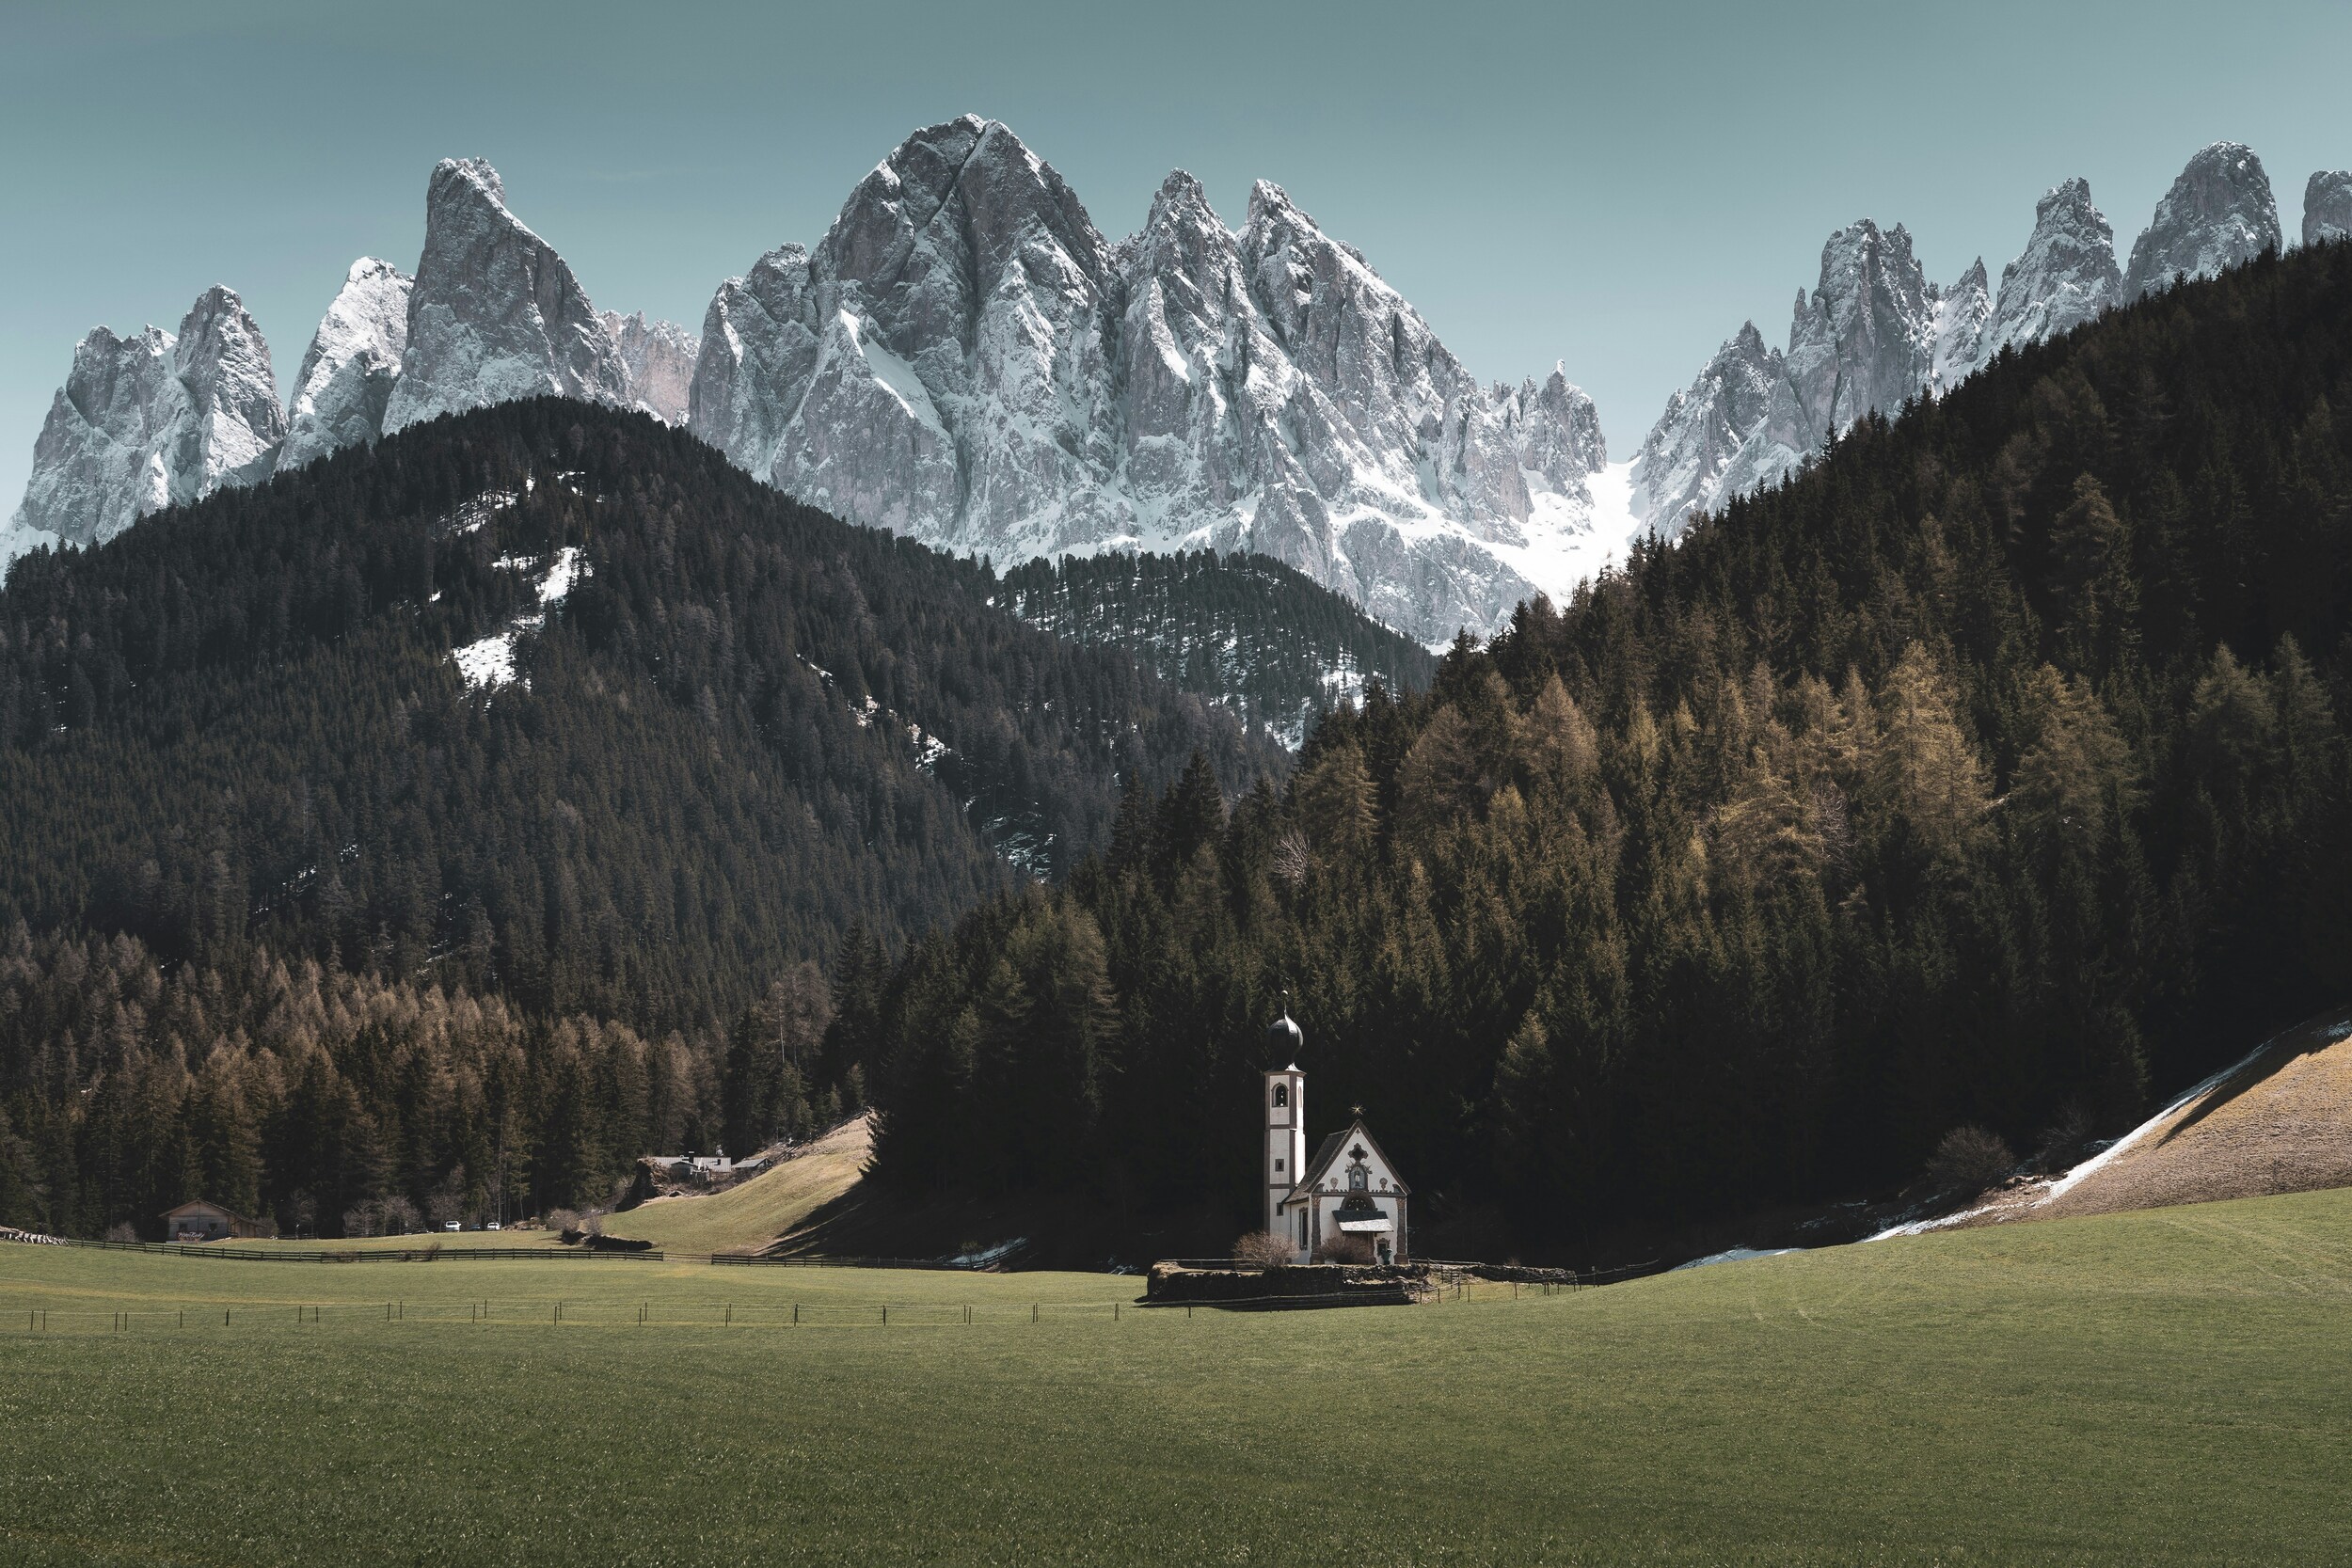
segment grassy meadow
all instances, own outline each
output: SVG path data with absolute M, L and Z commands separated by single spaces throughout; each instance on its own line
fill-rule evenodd
M 27 1564 L 1041 1562 L 1044 1563 L 2214 1563 L 2352 1560 L 2352 1192 L 2334 1192 L 1948 1234 L 1750 1261 L 1551 1297 L 1491 1287 L 1447 1306 L 1278 1315 L 1124 1309 L 1137 1280 L 1070 1274 L 990 1275 L 586 1260 L 340 1264 L 243 1263 L 36 1246 L 0 1246 L 0 1561 Z

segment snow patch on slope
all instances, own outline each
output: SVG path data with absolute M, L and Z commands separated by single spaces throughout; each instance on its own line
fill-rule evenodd
M 452 657 L 468 689 L 486 691 L 518 680 L 514 658 L 521 634 L 539 630 L 545 624 L 545 612 L 564 600 L 580 579 L 593 574 L 580 548 L 565 546 L 535 587 L 541 612 L 517 615 L 503 630 L 452 651 Z M 501 568 L 529 570 L 535 566 L 537 558 L 506 556 L 494 563 Z M 527 678 L 519 683 L 529 690 Z

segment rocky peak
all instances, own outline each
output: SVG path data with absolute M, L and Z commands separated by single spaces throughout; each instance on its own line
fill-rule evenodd
M 1592 523 L 1587 476 L 1606 458 L 1590 401 L 1562 375 L 1515 388 L 1482 388 L 1357 251 L 1329 238 L 1276 185 L 1259 185 L 1240 233 L 1221 222 L 1198 182 L 1180 169 L 1162 181 L 1141 230 L 1111 246 L 1058 174 L 1000 124 L 969 116 L 915 133 L 861 182 L 815 249 L 779 248 L 713 296 L 691 395 L 691 425 L 745 467 L 805 500 L 946 546 L 1014 559 L 1077 548 L 1259 548 L 1280 557 L 1419 637 L 1442 642 L 1462 624 L 1491 630 L 1536 586 L 1512 562 Z
M 2243 144 L 2220 142 L 2196 152 L 2157 206 L 2153 221 L 2133 246 L 2123 286 L 2124 297 L 2137 299 L 2169 285 L 2176 276 L 2210 277 L 2280 245 L 2280 230 L 2271 186 L 2258 156 Z
M 599 318 L 619 350 L 628 376 L 628 399 L 632 405 L 670 424 L 686 424 L 690 414 L 690 391 L 700 346 L 695 335 L 667 320 L 649 321 L 642 311 L 624 317 L 608 309 Z
M 366 257 L 355 261 L 316 331 L 302 362 L 288 409 L 288 431 L 278 467 L 294 469 L 344 446 L 373 443 L 382 432 L 384 415 L 405 354 L 411 278 L 386 261 Z
M 1724 343 L 1689 386 L 1676 392 L 1636 455 L 1631 471 L 1634 513 L 1670 534 L 1677 531 L 1691 512 L 1713 510 L 1725 498 L 1722 483 L 1741 449 L 1765 421 L 1776 389 L 1785 387 L 1783 359 L 1750 321 Z
M 386 432 L 449 412 L 535 395 L 556 394 L 614 404 L 628 403 L 628 372 L 617 346 L 571 271 L 557 253 L 507 209 L 498 173 L 483 159 L 451 159 L 437 165 L 428 186 L 425 241 L 411 292 L 405 361 L 383 419 Z
M 1988 361 L 2004 348 L 2039 342 L 2070 331 L 2092 319 L 2122 298 L 2122 277 L 2117 263 L 2111 225 L 2092 201 L 2088 182 L 2076 176 L 2049 190 L 2037 201 L 2035 226 L 2025 249 L 2004 268 L 1997 304 L 1984 339 L 1981 359 Z
M 1797 293 L 1787 353 L 1772 355 L 1751 324 L 1724 346 L 1691 386 L 1675 395 L 1645 440 L 1633 467 L 1635 515 L 1672 534 L 1693 510 L 1710 511 L 1792 473 L 1813 451 L 1870 411 L 1890 414 L 1919 394 L 1942 395 L 2010 344 L 2036 341 L 2078 325 L 2118 300 L 2121 281 L 2108 224 L 2090 200 L 2087 182 L 2074 179 L 2042 196 L 2027 248 L 2004 269 L 1997 304 L 1991 300 L 1980 258 L 1949 287 L 1928 285 L 1903 226 L 1883 230 L 1867 219 L 1833 233 L 1823 248 L 1818 287 Z
M 1981 363 L 1981 345 L 1992 310 L 1986 269 L 1979 256 L 1951 287 L 1931 287 L 1931 360 L 1928 389 L 1939 396 L 1973 372 Z
M 1609 460 L 1593 399 L 1566 378 L 1565 362 L 1557 362 L 1541 384 L 1529 377 L 1511 397 L 1518 418 L 1516 442 L 1523 468 L 1543 478 L 1553 490 L 1571 493 L 1581 488 L 1587 476 L 1604 471 Z M 1492 401 L 1502 403 L 1506 390 L 1499 386 L 1489 394 Z
M 234 292 L 216 285 L 199 296 L 174 336 L 151 326 L 126 340 L 101 326 L 81 340 L 66 385 L 56 393 L 39 438 L 25 494 L 0 543 L 0 563 L 42 543 L 97 544 L 112 537 L 139 517 L 167 506 L 268 477 L 285 430 L 266 341 Z
M 688 427 L 748 471 L 765 479 L 772 473 L 782 435 L 797 405 L 785 403 L 786 388 L 804 388 L 818 363 L 819 337 L 808 251 L 799 244 L 787 244 L 762 256 L 746 276 L 723 281 L 707 310 L 689 397 Z
M 186 394 L 190 418 L 178 430 L 179 453 L 172 466 L 174 502 L 195 499 L 225 485 L 249 484 L 268 477 L 286 430 L 268 347 L 257 324 L 231 290 L 217 284 L 201 294 L 182 324 L 174 353 L 174 374 Z
M 2352 239 L 2352 171 L 2338 170 L 2314 172 L 2307 182 L 2302 227 L 2302 244 L 2309 245 Z
M 1819 282 L 1809 300 L 1801 295 L 1793 318 L 1785 368 L 1812 444 L 1835 435 L 1871 411 L 1891 411 L 1928 384 L 1933 355 L 1933 310 L 1924 272 L 1914 256 L 1908 230 L 1899 224 L 1883 232 L 1867 217 L 1832 234 L 1823 247 Z

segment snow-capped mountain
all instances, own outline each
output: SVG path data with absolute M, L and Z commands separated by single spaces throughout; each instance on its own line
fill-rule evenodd
M 1988 362 L 2005 347 L 2032 344 L 2074 329 L 2115 304 L 2122 298 L 2122 276 L 2117 263 L 2112 227 L 2092 201 L 2087 181 L 2075 177 L 2046 192 L 2037 203 L 2035 227 L 2024 251 L 2003 269 L 1999 297 L 1982 343 L 1979 363 Z
M 690 424 L 743 467 L 813 504 L 942 546 L 1013 559 L 1110 548 L 1245 547 L 1278 556 L 1424 641 L 1493 626 L 1537 586 L 1562 592 L 1573 582 L 1538 579 L 1547 549 L 1595 526 L 1591 477 L 1606 464 L 1592 402 L 1557 372 L 1544 386 L 1482 388 L 1359 253 L 1331 239 L 1276 185 L 1260 182 L 1239 231 L 1225 227 L 1189 174 L 1167 178 L 1139 233 L 1111 245 L 1058 174 L 1001 124 L 970 116 L 916 133 L 863 181 L 815 249 L 783 245 L 720 288 L 706 317 Z
M 381 435 L 391 390 L 401 372 L 406 344 L 412 279 L 388 261 L 366 257 L 355 261 L 306 352 L 289 406 L 288 431 L 277 464 L 291 470 L 347 446 L 373 443 Z
M 2307 182 L 2301 235 L 2303 244 L 2309 245 L 2352 238 L 2352 170 L 2315 171 Z
M 669 320 L 648 320 L 642 310 L 626 317 L 610 310 L 601 313 L 601 320 L 619 349 L 627 375 L 627 399 L 631 405 L 673 425 L 683 425 L 688 419 L 691 380 L 699 351 L 699 338 Z
M 1710 509 L 1719 498 L 1742 493 L 1753 485 L 1745 473 L 1732 472 L 1764 427 L 1776 401 L 1782 409 L 1780 438 L 1751 455 L 1774 468 L 1803 459 L 1794 400 L 1786 386 L 1782 354 L 1767 345 L 1753 323 L 1744 323 L 1686 388 L 1675 392 L 1632 462 L 1634 514 L 1666 528 L 1693 509 Z
M 1770 351 L 1751 324 L 1724 346 L 1688 388 L 1675 394 L 1641 449 L 1632 469 L 1635 517 L 1671 536 L 1692 512 L 1709 511 L 1793 473 L 1809 453 L 1871 411 L 1891 413 L 1913 396 L 1943 394 L 2001 352 L 2064 333 L 2183 273 L 2208 277 L 2280 243 L 2275 206 L 2258 158 L 2242 145 L 2220 142 L 2194 155 L 2133 249 L 2130 276 L 2118 266 L 2112 228 L 2091 200 L 2087 181 L 2072 179 L 2042 195 L 2027 246 L 2002 272 L 1999 294 L 1989 303 L 1981 260 L 1948 288 L 1927 283 L 1901 225 L 1883 232 L 1867 218 L 1830 236 L 1813 296 L 1799 294 L 1787 352 Z M 2334 198 L 2315 175 L 2306 212 Z
M 429 184 L 424 248 L 415 278 L 374 257 L 356 261 L 312 339 L 284 410 L 278 409 L 267 342 L 232 291 L 216 286 L 199 299 L 175 336 L 151 328 L 126 340 L 101 326 L 85 338 L 40 436 L 25 497 L 0 536 L 0 566 L 41 545 L 99 543 L 149 512 L 294 467 L 424 418 L 525 396 L 555 393 L 644 408 L 675 423 L 683 421 L 697 341 L 671 323 L 597 314 L 564 261 L 507 209 L 498 173 L 482 160 L 452 160 L 436 166 Z
M 386 433 L 440 414 L 530 396 L 554 394 L 621 404 L 628 403 L 628 376 L 618 345 L 562 258 L 506 208 L 502 182 L 486 160 L 452 158 L 436 166 L 429 183 L 424 244 L 410 296 L 406 351 L 384 417 Z
M 1558 368 L 1542 383 L 1481 386 L 1360 253 L 1326 234 L 1278 185 L 1258 183 L 1240 229 L 1228 229 L 1189 174 L 1168 175 L 1136 234 L 1108 242 L 1059 175 L 999 123 L 967 116 L 914 134 L 861 182 L 815 248 L 783 245 L 717 290 L 699 338 L 670 323 L 596 311 L 564 259 L 510 211 L 499 174 L 484 160 L 444 160 L 429 180 L 424 244 L 414 278 L 373 258 L 356 262 L 312 341 L 283 414 L 270 396 L 269 349 L 231 292 L 215 288 L 173 335 L 90 333 L 42 429 L 24 499 L 0 539 L 0 564 L 46 541 L 94 543 L 158 507 L 258 479 L 437 414 L 550 392 L 639 409 L 692 429 L 760 479 L 846 517 L 1003 561 L 1110 549 L 1250 548 L 1278 557 L 1419 639 L 1442 643 L 1458 626 L 1490 631 L 1534 591 L 1564 594 L 1645 525 L 1675 532 L 1684 517 L 1784 478 L 1860 417 L 1947 390 L 2005 348 L 2043 341 L 2180 274 L 2209 275 L 2280 243 L 2276 208 L 2259 160 L 2240 144 L 2217 143 L 2194 156 L 2120 269 L 2110 227 L 2077 179 L 2042 196 L 2030 239 L 1992 293 L 1981 260 L 1947 287 L 1928 281 L 1905 229 L 1862 220 L 1829 236 L 1814 290 L 1798 293 L 1786 350 L 1745 325 L 1668 405 L 1630 464 L 1609 465 L 1593 403 Z M 2352 174 L 2322 171 L 2306 190 L 2305 243 L 2352 233 Z
M 2124 277 L 2124 298 L 2137 299 L 2169 284 L 2176 275 L 2207 277 L 2280 245 L 2281 233 L 2271 187 L 2259 158 L 2244 144 L 2221 142 L 2196 152 L 2158 204 L 2150 226 L 2134 244 Z
M 173 335 L 151 326 L 126 340 L 102 325 L 79 343 L 66 386 L 56 394 L 36 447 L 32 478 L 0 546 L 0 565 L 42 544 L 103 542 L 150 512 L 201 498 L 225 485 L 254 483 L 269 474 L 285 430 L 266 342 L 233 291 L 216 285 L 200 295 Z
M 1785 478 L 1825 441 L 1871 411 L 1891 413 L 1911 398 L 1955 384 L 1977 366 L 1992 312 L 1980 260 L 1949 288 L 1928 282 L 1903 225 L 1885 230 L 1867 218 L 1834 232 L 1824 245 L 1817 287 L 1796 295 L 1788 350 L 1769 350 L 1751 322 L 1727 341 L 1690 387 L 1675 394 L 1632 464 L 1633 515 L 1671 535 L 1692 511 L 1704 511 Z

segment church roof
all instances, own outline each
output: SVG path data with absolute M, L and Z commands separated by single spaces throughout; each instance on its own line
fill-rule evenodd
M 1409 1188 L 1396 1173 L 1396 1166 L 1365 1128 L 1362 1120 L 1357 1119 L 1346 1128 L 1327 1136 L 1304 1168 L 1290 1193 L 1285 1196 L 1283 1203 L 1306 1195 L 1336 1163 L 1341 1152 L 1350 1142 L 1360 1139 L 1391 1172 L 1391 1186 L 1378 1196 L 1397 1195 L 1409 1196 Z

